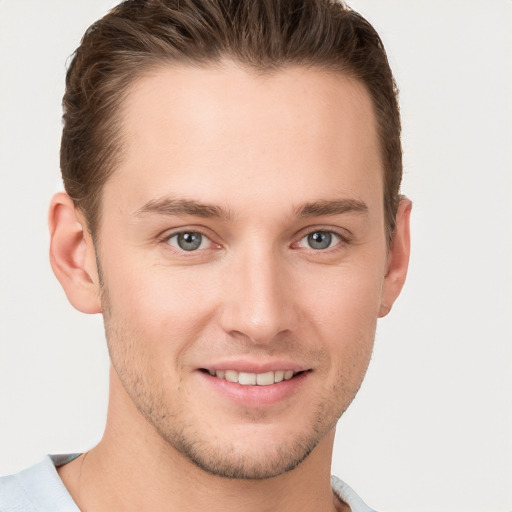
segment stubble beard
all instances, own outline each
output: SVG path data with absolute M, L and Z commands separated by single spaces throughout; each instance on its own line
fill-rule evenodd
M 322 439 L 335 427 L 338 420 L 350 404 L 361 384 L 369 359 L 359 381 L 355 385 L 347 386 L 347 377 L 341 370 L 330 392 L 326 394 L 318 404 L 306 431 L 270 449 L 266 446 L 260 446 L 255 450 L 245 450 L 250 439 L 238 439 L 238 443 L 225 440 L 220 443 L 206 431 L 202 431 L 186 419 L 181 408 L 174 408 L 169 405 L 165 395 L 173 390 L 164 390 L 163 383 L 151 379 L 159 373 L 151 370 L 151 362 L 142 349 L 143 343 L 134 341 L 135 336 L 126 329 L 124 322 L 117 322 L 113 319 L 112 308 L 106 287 L 102 285 L 102 301 L 105 330 L 111 361 L 121 383 L 138 411 L 172 449 L 206 473 L 222 478 L 248 480 L 260 480 L 280 476 L 299 466 L 311 453 Z

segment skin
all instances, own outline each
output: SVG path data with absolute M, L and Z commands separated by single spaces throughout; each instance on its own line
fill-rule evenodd
M 133 87 L 122 109 L 125 148 L 119 168 L 103 190 L 101 226 L 94 246 L 84 219 L 64 193 L 55 196 L 50 209 L 51 263 L 73 306 L 87 313 L 103 312 L 112 365 L 109 410 L 105 434 L 98 446 L 58 471 L 81 510 L 257 510 L 345 510 L 330 491 L 329 475 L 335 424 L 358 391 L 371 355 L 377 318 L 388 313 L 405 280 L 409 251 L 409 200 L 401 201 L 393 242 L 387 246 L 384 221 L 382 167 L 371 101 L 363 86 L 353 79 L 312 69 L 286 68 L 268 76 L 257 76 L 228 61 L 220 68 L 167 67 L 141 78 Z M 202 369 L 273 363 L 293 365 L 306 371 L 287 395 L 268 404 L 262 399 L 238 402 L 221 392 Z M 202 245 L 195 251 L 180 250 L 177 233 L 202 233 Z M 331 245 L 323 250 L 311 247 L 310 233 L 331 233 Z

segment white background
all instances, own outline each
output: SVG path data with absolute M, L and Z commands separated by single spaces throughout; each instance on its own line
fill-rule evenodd
M 350 4 L 370 19 L 384 39 L 401 92 L 406 173 L 402 190 L 413 199 L 413 251 L 408 283 L 391 316 L 379 323 L 375 354 L 361 393 L 340 423 L 332 471 L 350 483 L 370 505 L 383 512 L 512 512 L 512 250 L 511 208 L 512 138 L 512 4 L 511 0 L 355 0 Z M 13 472 L 39 460 L 44 454 L 86 450 L 100 439 L 105 418 L 108 362 L 100 318 L 83 315 L 72 309 L 51 272 L 47 259 L 46 209 L 51 194 L 60 188 L 58 158 L 65 63 L 87 26 L 115 3 L 111 0 L 0 0 L 0 473 Z

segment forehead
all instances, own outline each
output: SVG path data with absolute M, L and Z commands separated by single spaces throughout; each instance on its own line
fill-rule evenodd
M 211 202 L 238 201 L 241 208 L 254 200 L 283 201 L 285 192 L 287 198 L 301 202 L 318 199 L 314 196 L 360 195 L 365 190 L 382 195 L 382 168 L 375 122 L 371 100 L 363 85 L 345 76 L 312 68 L 288 67 L 269 74 L 257 74 L 227 61 L 220 67 L 198 67 L 176 66 L 162 67 L 139 79 L 132 87 L 123 104 L 121 118 L 124 148 L 121 164 L 105 189 L 131 189 L 134 208 L 160 195 L 175 194 Z

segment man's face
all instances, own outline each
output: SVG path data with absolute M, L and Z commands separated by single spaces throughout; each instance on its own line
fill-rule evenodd
M 122 111 L 125 148 L 120 166 L 104 189 L 98 251 L 103 278 L 102 300 L 109 348 L 116 373 L 135 407 L 169 445 L 206 470 L 222 476 L 260 478 L 281 474 L 300 463 L 332 430 L 360 386 L 370 358 L 387 262 L 384 219 L 382 168 L 370 98 L 358 81 L 312 69 L 289 68 L 268 76 L 255 76 L 228 62 L 222 69 L 166 67 L 136 82 Z

